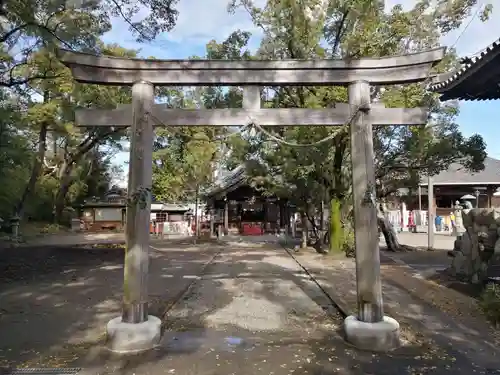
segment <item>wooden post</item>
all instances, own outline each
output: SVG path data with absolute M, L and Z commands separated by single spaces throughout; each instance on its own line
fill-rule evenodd
M 261 96 L 260 87 L 258 86 L 247 86 L 243 88 L 243 109 L 248 110 L 259 110 L 261 106 Z
M 280 199 L 279 202 L 279 233 L 281 234 L 282 231 L 285 230 L 286 216 L 286 210 L 285 201 Z
M 322 233 L 325 229 L 325 225 L 324 208 L 325 208 L 324 201 L 325 203 L 324 199 L 321 200 L 320 213 L 320 230 Z
M 321 201 L 320 210 L 320 224 L 319 237 L 320 235 L 319 242 L 319 243 L 322 247 L 324 243 L 325 231 L 325 201 L 324 197 Z
M 434 222 L 435 218 L 434 203 L 434 192 L 432 176 L 428 175 L 428 184 L 427 188 L 428 192 L 428 250 L 434 250 Z
M 370 87 L 368 82 L 361 81 L 348 84 L 349 102 L 352 111 L 358 111 L 350 126 L 351 142 L 352 173 L 355 233 L 356 263 L 358 309 L 358 319 L 363 322 L 373 323 L 383 321 L 383 310 L 380 271 L 379 241 L 375 195 L 375 176 L 373 142 L 372 125 L 369 120 L 368 114 L 370 103 Z
M 127 208 L 126 235 L 126 249 L 124 269 L 124 289 L 122 321 L 128 323 L 140 323 L 148 320 L 147 304 L 148 294 L 148 287 L 149 243 L 150 237 L 149 233 L 151 198 L 150 190 L 152 183 L 152 161 L 153 131 L 152 120 L 148 114 L 154 104 L 154 86 L 147 82 L 138 82 L 133 85 L 132 90 L 133 121 L 131 135 L 128 189 L 129 204 Z

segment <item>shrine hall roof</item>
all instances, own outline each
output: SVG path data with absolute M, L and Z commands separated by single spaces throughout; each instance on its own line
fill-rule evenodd
M 491 100 L 500 99 L 500 38 L 487 47 L 479 54 L 470 58 L 462 58 L 462 67 L 456 71 L 438 75 L 430 86 L 430 90 L 441 94 L 441 100 L 459 99 L 462 100 Z
M 500 160 L 488 157 L 484 161 L 485 168 L 484 170 L 474 173 L 469 172 L 462 166 L 458 164 L 453 164 L 446 170 L 433 177 L 433 181 L 434 185 L 479 185 L 477 186 L 486 185 L 500 185 Z M 427 178 L 424 178 L 420 185 L 423 186 L 427 186 Z
M 228 192 L 236 188 L 246 181 L 245 165 L 241 165 L 231 171 L 220 179 L 215 182 L 212 188 L 207 191 L 204 195 L 208 197 L 209 196 L 213 196 L 220 193 L 224 192 Z

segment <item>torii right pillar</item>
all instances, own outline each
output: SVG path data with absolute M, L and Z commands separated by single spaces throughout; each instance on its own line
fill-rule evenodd
M 371 108 L 370 99 L 370 84 L 365 81 L 357 81 L 348 85 L 349 102 L 354 116 L 350 126 L 354 217 L 358 315 L 352 315 L 347 317 L 344 322 L 344 329 L 347 341 L 359 348 L 377 351 L 385 351 L 397 348 L 400 344 L 400 332 L 399 323 L 394 319 L 384 315 L 380 271 L 379 237 L 378 232 L 375 185 L 375 173 L 372 124 L 369 113 Z

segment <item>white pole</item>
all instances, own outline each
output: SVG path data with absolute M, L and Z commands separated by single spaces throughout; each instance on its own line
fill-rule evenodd
M 418 187 L 418 197 L 419 211 L 422 211 L 422 190 L 420 184 Z
M 435 217 L 434 204 L 433 183 L 432 178 L 429 174 L 428 179 L 428 249 L 433 251 L 434 247 L 434 219 Z

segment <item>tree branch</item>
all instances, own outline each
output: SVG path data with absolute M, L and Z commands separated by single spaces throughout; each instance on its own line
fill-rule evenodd
M 31 24 L 29 23 L 25 23 L 14 28 L 7 32 L 2 36 L 0 37 L 0 41 L 1 43 L 5 43 L 9 38 L 19 31 L 20 31 Z
M 351 10 L 347 9 L 343 12 L 341 20 L 338 26 L 333 46 L 332 47 L 332 56 L 335 56 L 336 53 L 346 29 L 344 27 L 348 16 L 350 11 Z
M 145 36 L 139 28 L 135 25 L 134 24 L 130 18 L 126 16 L 125 15 L 121 7 L 116 0 L 112 0 L 113 3 L 116 7 L 117 12 L 118 12 L 125 22 L 138 34 L 140 38 L 141 38 L 148 41 L 149 37 Z

